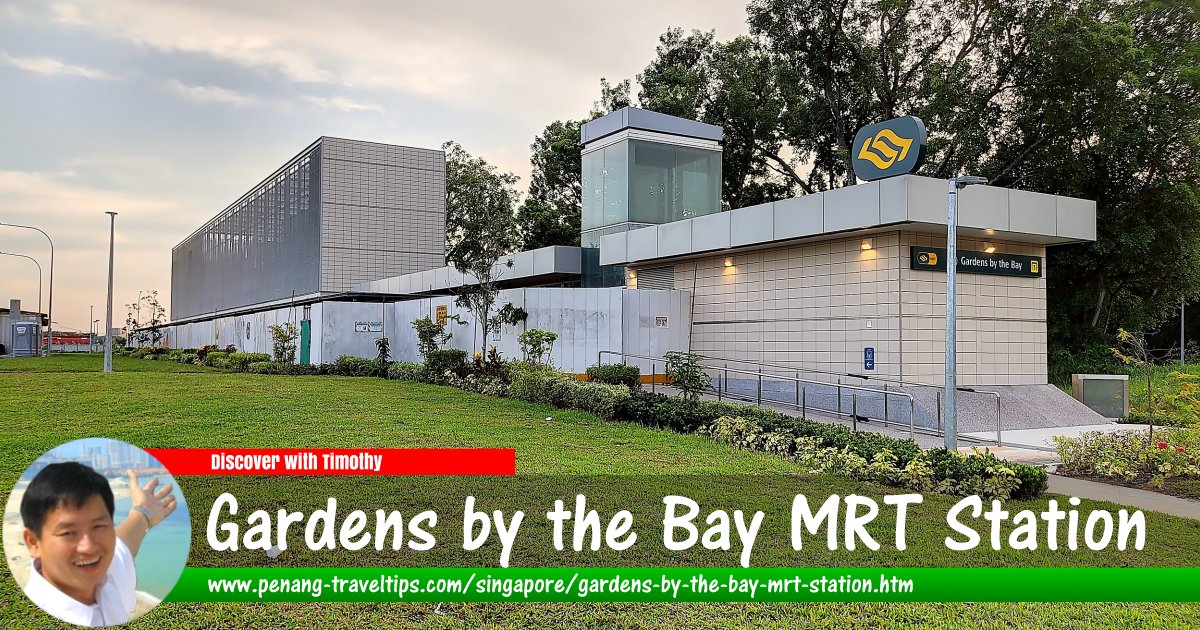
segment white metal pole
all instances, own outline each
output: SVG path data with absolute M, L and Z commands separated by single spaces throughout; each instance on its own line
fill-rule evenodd
M 956 399 L 957 395 L 956 362 L 956 315 L 957 215 L 956 200 L 958 183 L 956 178 L 950 178 L 949 183 L 948 223 L 947 228 L 946 267 L 947 281 L 946 289 L 945 382 L 944 418 L 945 422 L 944 443 L 945 448 L 952 451 L 957 449 Z
M 1181 312 L 1180 341 L 1180 364 L 1186 364 L 1185 347 L 1185 303 L 1183 298 L 1181 298 Z
M 103 373 L 112 373 L 112 336 L 113 294 L 113 269 L 115 233 L 115 222 L 116 212 L 110 211 L 106 212 L 110 216 L 110 244 L 107 301 Z
M 39 273 L 38 288 L 38 305 L 37 309 L 40 329 L 42 310 L 42 282 L 43 280 L 42 269 L 39 263 L 33 257 L 21 254 L 4 252 L 0 252 L 0 254 L 9 256 L 26 258 L 32 261 L 37 267 Z M 20 313 L 15 313 L 14 318 L 20 318 Z
M 54 269 L 54 259 L 55 257 L 53 241 L 45 231 L 36 227 L 23 225 L 0 223 L 0 225 L 5 225 L 18 228 L 35 230 L 43 235 L 49 243 L 50 249 L 49 284 L 48 309 L 47 318 L 50 323 L 47 333 L 47 342 L 45 351 L 47 355 L 49 354 L 50 340 L 52 336 L 53 322 L 53 291 Z

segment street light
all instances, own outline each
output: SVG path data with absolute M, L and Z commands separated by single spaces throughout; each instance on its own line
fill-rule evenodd
M 50 246 L 49 290 L 47 319 L 52 321 L 53 297 L 54 263 L 54 245 L 48 234 L 39 228 L 31 226 L 20 225 L 0 222 L 0 226 L 4 226 L 34 230 L 42 234 L 47 240 Z M 51 323 L 50 329 L 47 333 L 47 340 L 46 353 L 48 357 L 50 350 L 50 344 L 49 340 L 52 335 L 53 324 Z
M 111 211 L 106 212 L 110 217 L 110 245 L 107 302 L 106 316 L 105 345 L 103 368 L 103 373 L 112 373 L 112 328 L 113 294 L 113 266 L 115 235 L 115 218 L 118 213 Z
M 946 261 L 947 277 L 946 302 L 946 345 L 944 418 L 945 422 L 944 445 L 947 450 L 957 450 L 957 422 L 956 409 L 957 387 L 956 360 L 956 270 L 958 261 L 957 250 L 957 198 L 958 190 L 970 185 L 987 184 L 988 179 L 977 176 L 965 176 L 949 179 L 949 193 Z
M 29 256 L 22 254 L 4 252 L 0 251 L 0 255 L 5 255 L 9 256 L 26 258 L 34 262 L 38 269 L 39 274 L 38 287 L 38 310 L 39 328 L 40 328 L 42 312 L 42 269 L 37 260 Z M 16 313 L 14 316 L 19 318 L 21 313 Z

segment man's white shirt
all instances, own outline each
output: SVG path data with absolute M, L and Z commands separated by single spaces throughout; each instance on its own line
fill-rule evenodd
M 136 605 L 136 575 L 133 556 L 126 544 L 117 537 L 114 549 L 114 556 L 103 581 L 98 588 L 96 604 L 88 605 L 71 598 L 49 582 L 40 574 L 40 563 L 35 563 L 24 592 L 37 606 L 49 614 L 63 621 L 77 625 L 98 627 L 118 624 L 127 622 Z

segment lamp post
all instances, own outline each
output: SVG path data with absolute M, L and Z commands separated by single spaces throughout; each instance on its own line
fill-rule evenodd
M 946 262 L 947 276 L 946 301 L 946 345 L 944 417 L 945 421 L 944 446 L 948 450 L 957 450 L 957 422 L 956 409 L 957 387 L 956 359 L 956 270 L 958 261 L 957 250 L 957 198 L 958 190 L 970 185 L 988 183 L 986 178 L 975 176 L 965 176 L 949 179 L 949 193 Z
M 42 269 L 37 260 L 32 257 L 22 254 L 4 252 L 0 251 L 0 255 L 4 255 L 29 259 L 37 266 L 39 274 L 38 287 L 38 309 L 39 329 L 42 312 Z M 21 313 L 18 313 L 14 316 L 19 317 Z
M 54 245 L 48 234 L 39 228 L 31 226 L 20 225 L 0 222 L 0 226 L 4 226 L 34 230 L 42 234 L 47 240 L 50 246 L 49 286 L 48 307 L 47 318 L 52 322 L 53 296 L 54 262 Z M 53 324 L 51 322 L 50 330 L 47 331 L 47 340 L 46 353 L 48 357 L 50 346 L 49 340 L 52 335 Z
M 106 212 L 110 217 L 110 243 L 107 300 L 103 373 L 112 373 L 112 328 L 113 294 L 113 265 L 115 234 L 115 218 L 117 213 L 113 211 Z

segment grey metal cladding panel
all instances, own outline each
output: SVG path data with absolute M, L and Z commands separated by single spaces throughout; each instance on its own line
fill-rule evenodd
M 586 123 L 581 126 L 581 141 L 584 145 L 591 141 L 614 133 L 627 126 L 627 108 L 623 108 Z
M 813 194 L 774 202 L 773 208 L 774 218 L 774 240 L 778 240 L 808 236 L 822 233 L 824 229 L 824 196 L 820 194 Z
M 959 225 L 963 227 L 1008 231 L 1010 227 L 1009 209 L 1010 205 L 1010 189 L 975 185 L 959 190 L 957 202 Z
M 658 235 L 659 231 L 657 226 L 653 226 L 627 231 L 627 253 L 629 260 L 634 261 L 656 258 L 658 254 Z
M 582 251 L 579 247 L 557 246 L 553 248 L 554 262 L 554 269 L 569 273 L 581 273 L 582 267 Z
M 682 255 L 693 251 L 692 242 L 692 226 L 685 220 L 663 224 L 659 229 L 658 256 Z
M 1045 235 L 1057 235 L 1058 223 L 1056 201 L 1053 195 L 1016 190 L 1010 190 L 1010 231 L 1018 233 Z
M 681 223 L 690 224 L 691 230 L 692 251 L 706 251 L 729 248 L 731 241 L 730 212 L 719 212 L 714 214 L 704 215 Z
M 825 232 L 833 232 L 878 225 L 880 217 L 880 193 L 878 183 L 871 182 L 863 184 L 836 189 L 823 193 L 824 199 L 823 215 Z
M 181 318 L 314 292 L 320 281 L 320 220 L 321 143 L 257 186 L 203 229 L 196 232 L 174 250 L 172 275 L 172 318 Z
M 914 176 L 905 176 L 908 187 L 908 221 L 921 222 L 945 225 L 947 221 L 948 203 L 948 180 Z
M 505 278 L 526 277 L 533 275 L 534 269 L 534 257 L 531 252 L 523 252 L 500 259 L 500 263 L 509 260 L 513 260 L 513 266 L 509 268 L 502 270 L 499 277 Z
M 629 127 L 646 130 L 711 140 L 720 141 L 723 137 L 723 131 L 721 127 L 692 120 L 643 109 L 629 107 L 628 112 L 627 123 Z
M 581 143 L 586 144 L 592 141 L 628 128 L 632 128 L 718 141 L 723 138 L 723 130 L 717 126 L 646 110 L 630 107 L 626 107 L 584 124 L 581 128 Z
M 880 195 L 880 223 L 887 224 L 903 222 L 908 220 L 908 186 L 911 176 L 901 176 L 878 180 Z
M 750 244 L 768 242 L 774 239 L 774 221 L 773 202 L 730 211 L 730 240 L 733 247 Z
M 1097 219 L 1097 205 L 1095 201 L 1066 197 L 1057 197 L 1057 236 L 1061 237 L 1092 241 L 1096 241 Z
M 600 241 L 600 265 L 621 264 L 629 261 L 627 253 L 627 240 L 628 232 L 620 232 L 612 234 L 601 236 Z

